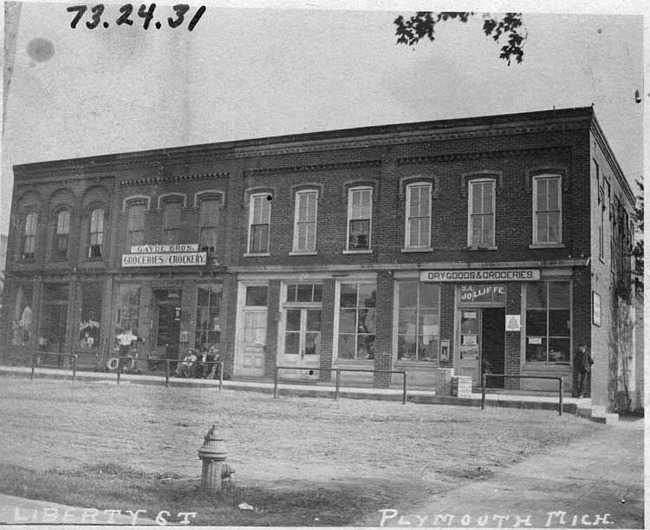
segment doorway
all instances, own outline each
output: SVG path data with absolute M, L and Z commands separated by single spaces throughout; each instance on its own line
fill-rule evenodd
M 505 369 L 505 309 L 501 307 L 476 307 L 460 309 L 459 374 L 472 377 L 472 385 L 479 388 L 482 383 L 482 378 L 484 374 L 488 375 L 485 386 L 493 388 L 504 388 L 503 378 L 489 377 L 489 374 L 503 374 Z
M 154 292 L 156 303 L 157 316 L 156 317 L 157 330 L 156 337 L 156 346 L 164 351 L 164 358 L 177 360 L 179 356 L 180 332 L 181 309 L 182 293 L 180 290 L 156 290 Z

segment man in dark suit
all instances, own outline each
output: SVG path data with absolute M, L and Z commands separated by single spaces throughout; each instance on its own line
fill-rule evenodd
M 574 370 L 576 381 L 577 398 L 585 397 L 587 390 L 587 384 L 591 367 L 594 362 L 592 357 L 584 343 L 580 343 L 578 350 L 574 355 Z

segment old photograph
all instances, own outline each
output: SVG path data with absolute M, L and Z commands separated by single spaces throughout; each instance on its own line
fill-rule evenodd
M 0 525 L 93 526 L 540 528 L 644 528 L 644 109 L 650 95 L 644 83 L 644 5 L 593 1 L 587 9 L 556 2 L 490 4 L 386 0 L 381 2 L 205 1 L 190 4 L 125 2 L 4 2 L 2 160 L 0 172 Z

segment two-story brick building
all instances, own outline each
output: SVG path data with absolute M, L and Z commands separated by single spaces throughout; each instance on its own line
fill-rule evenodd
M 530 113 L 384 126 L 250 140 L 17 166 L 7 269 L 11 272 L 3 326 L 8 355 L 17 356 L 39 346 L 77 352 L 112 345 L 116 335 L 126 330 L 145 340 L 148 350 L 174 357 L 182 347 L 221 343 L 232 377 L 270 377 L 276 365 L 308 368 L 284 372 L 285 378 L 328 379 L 328 368 L 408 369 L 410 381 L 434 387 L 442 367 L 479 381 L 482 373 L 572 376 L 572 353 L 581 341 L 591 346 L 594 357 L 593 392 L 595 402 L 605 404 L 611 387 L 611 311 L 628 287 L 634 196 L 590 108 Z M 360 374 L 382 387 L 390 383 L 388 374 Z M 523 387 L 538 387 L 540 383 L 524 382 Z

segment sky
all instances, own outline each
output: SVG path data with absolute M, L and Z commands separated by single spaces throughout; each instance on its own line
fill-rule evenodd
M 643 22 L 641 15 L 612 13 L 606 4 L 589 1 L 590 14 L 566 12 L 547 4 L 558 13 L 542 13 L 544 2 L 529 2 L 522 14 L 527 34 L 524 63 L 509 66 L 499 58 L 499 46 L 482 34 L 480 15 L 466 24 L 451 21 L 438 29 L 436 42 L 410 47 L 395 44 L 395 16 L 426 8 L 420 3 L 379 0 L 370 10 L 365 2 L 295 1 L 270 8 L 243 7 L 235 3 L 198 2 L 192 5 L 184 23 L 173 29 L 163 22 L 174 13 L 170 5 L 157 4 L 154 20 L 163 20 L 161 28 L 142 29 L 143 19 L 133 13 L 134 26 L 115 25 L 122 3 L 107 4 L 102 18 L 110 27 L 85 28 L 91 14 L 86 13 L 75 30 L 70 27 L 74 14 L 65 9 L 74 4 L 25 2 L 21 8 L 11 80 L 5 99 L 0 185 L 0 234 L 8 232 L 14 165 L 51 160 L 334 129 L 543 110 L 594 105 L 597 118 L 627 178 L 632 183 L 643 175 L 643 104 L 636 103 L 635 91 L 648 100 L 648 86 L 644 91 Z M 207 9 L 190 33 L 188 21 L 202 4 Z M 620 2 L 627 13 L 639 13 L 633 2 Z

